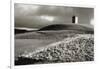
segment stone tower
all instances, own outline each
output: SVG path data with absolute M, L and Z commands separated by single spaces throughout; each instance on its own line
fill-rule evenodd
M 77 24 L 78 24 L 78 17 L 76 16 L 72 16 L 72 23 Z

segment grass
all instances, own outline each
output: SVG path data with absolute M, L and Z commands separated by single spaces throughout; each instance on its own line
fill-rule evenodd
M 65 38 L 65 36 L 63 40 L 56 42 L 50 44 L 45 47 L 42 47 L 41 49 L 41 47 L 35 51 L 21 54 L 22 55 L 18 56 L 17 60 L 15 60 L 15 65 L 19 65 L 32 64 L 48 63 L 52 63 L 65 62 L 73 62 L 88 61 L 93 61 L 94 59 L 94 38 L 93 36 L 95 35 L 91 34 L 75 34 L 74 36 L 68 37 Z

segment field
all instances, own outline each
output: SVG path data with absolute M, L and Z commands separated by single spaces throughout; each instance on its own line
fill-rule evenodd
M 94 39 L 93 34 L 91 34 L 84 32 L 69 30 L 66 30 L 62 31 L 43 31 L 33 32 L 21 34 L 16 35 L 15 38 L 15 65 L 22 65 L 29 64 L 46 63 L 63 62 L 70 62 L 87 61 L 93 61 L 94 59 L 94 51 L 93 53 Z

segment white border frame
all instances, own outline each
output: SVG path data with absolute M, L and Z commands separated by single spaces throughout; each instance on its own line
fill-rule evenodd
M 11 69 L 15 69 L 16 68 L 16 69 L 27 69 L 27 68 L 33 68 L 34 67 L 34 68 L 40 69 L 44 67 L 46 69 L 47 66 L 49 69 L 53 68 L 53 67 L 56 68 L 57 64 L 59 68 L 58 69 L 61 69 L 62 68 L 62 69 L 65 68 L 67 64 L 67 68 L 70 68 L 70 66 L 73 66 L 72 68 L 74 68 L 75 65 L 77 65 L 78 66 L 80 64 L 80 66 L 88 66 L 88 65 L 90 66 L 95 63 L 95 61 L 92 62 L 76 62 L 76 63 L 54 63 L 54 64 L 36 64 L 36 65 L 21 65 L 21 66 L 16 66 L 14 65 L 14 3 L 25 3 L 25 4 L 56 5 L 56 6 L 86 7 L 86 8 L 94 8 L 95 9 L 95 4 L 93 2 L 82 2 L 78 0 L 78 2 L 75 2 L 76 0 L 71 1 L 73 0 L 65 1 L 65 0 L 58 1 L 56 0 L 54 1 L 54 0 L 44 0 L 44 1 L 41 1 L 41 0 L 14 0 L 15 1 L 11 0 L 11 6 L 10 7 L 11 7 L 11 25 L 10 26 L 12 27 L 10 29 L 11 30 L 11 36 L 10 37 L 11 37 L 11 42 L 10 43 L 11 44 L 11 64 L 10 65 L 11 65 Z M 60 64 L 61 67 L 59 67 L 59 64 Z M 63 65 L 65 65 L 64 67 Z M 79 67 L 77 67 L 78 69 Z M 62 67 L 63 66 L 63 68 Z

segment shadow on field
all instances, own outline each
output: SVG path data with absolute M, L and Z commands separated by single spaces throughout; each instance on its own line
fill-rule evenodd
M 15 65 L 25 65 L 30 64 L 34 64 L 42 62 L 43 62 L 45 61 L 40 59 L 38 60 L 29 58 L 19 57 L 18 56 L 18 60 L 15 60 Z

